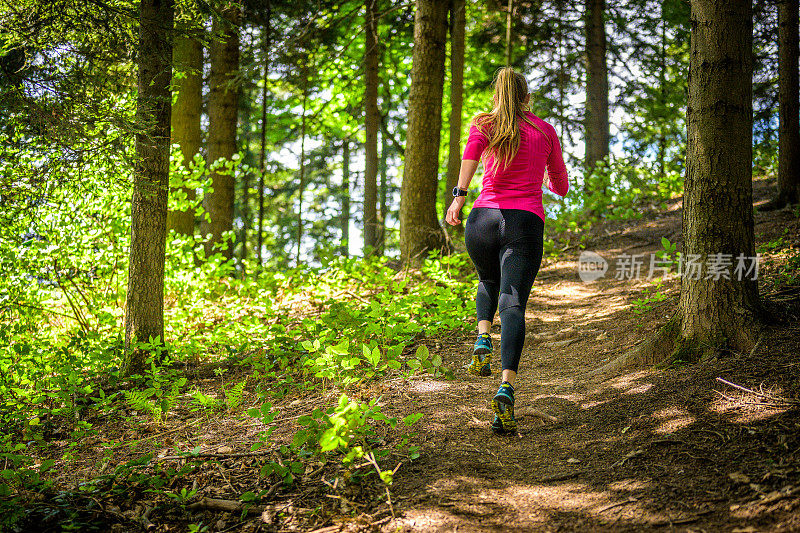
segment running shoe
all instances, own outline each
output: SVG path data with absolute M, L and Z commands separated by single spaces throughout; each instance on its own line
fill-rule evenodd
M 492 401 L 492 408 L 495 414 L 494 420 L 492 424 L 492 430 L 499 434 L 516 433 L 517 427 L 517 423 L 514 414 L 514 388 L 509 382 L 503 382 Z
M 472 361 L 467 370 L 472 374 L 482 376 L 491 376 L 490 364 L 492 348 L 491 336 L 487 333 L 479 334 L 475 343 L 473 352 Z

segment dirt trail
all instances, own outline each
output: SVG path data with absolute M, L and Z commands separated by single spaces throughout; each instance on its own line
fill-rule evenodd
M 520 416 L 518 437 L 495 437 L 489 427 L 493 415 L 488 402 L 499 384 L 498 353 L 494 353 L 492 378 L 473 377 L 461 368 L 471 350 L 472 337 L 440 342 L 446 364 L 458 369 L 455 381 L 417 380 L 394 384 L 385 397 L 388 404 L 426 414 L 418 435 L 423 440 L 422 455 L 398 476 L 393 491 L 402 514 L 384 526 L 384 531 L 630 531 L 656 529 L 687 531 L 800 531 L 800 442 L 796 407 L 748 395 L 716 381 L 716 376 L 757 389 L 761 382 L 777 396 L 797 397 L 796 359 L 798 328 L 775 328 L 753 354 L 678 369 L 631 372 L 597 384 L 580 378 L 653 333 L 675 309 L 679 287 L 678 280 L 667 281 L 662 290 L 668 297 L 638 316 L 631 305 L 653 283 L 645 279 L 650 253 L 661 249 L 660 236 L 679 240 L 681 208 L 675 203 L 662 216 L 609 231 L 586 247 L 610 259 L 622 253 L 647 255 L 640 280 L 614 280 L 614 264 L 601 282 L 581 283 L 575 268 L 576 253 L 542 267 L 527 308 L 528 336 L 516 385 L 518 413 L 536 410 L 558 418 L 554 423 L 537 416 Z M 757 216 L 757 234 L 780 233 L 790 212 Z M 495 347 L 499 344 L 499 329 L 493 331 Z M 766 197 L 765 187 L 756 190 Z

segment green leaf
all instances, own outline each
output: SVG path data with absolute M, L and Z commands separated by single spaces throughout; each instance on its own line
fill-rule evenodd
M 417 349 L 415 355 L 416 358 L 422 360 L 426 360 L 429 358 L 430 354 L 429 349 L 424 345 L 420 345 Z
M 414 424 L 420 420 L 424 415 L 421 413 L 417 413 L 406 416 L 402 419 L 405 426 L 410 426 Z

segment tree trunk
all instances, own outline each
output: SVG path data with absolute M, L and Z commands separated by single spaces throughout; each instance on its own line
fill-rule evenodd
M 658 363 L 666 359 L 694 361 L 732 351 L 746 354 L 751 351 L 761 330 L 761 305 L 754 273 L 745 271 L 754 264 L 754 246 L 752 200 L 752 9 L 750 0 L 691 0 L 691 38 L 687 117 L 687 165 L 683 201 L 683 236 L 681 292 L 677 312 L 657 334 L 632 350 L 591 374 L 600 375 L 629 366 Z M 740 255 L 743 260 L 744 272 L 736 273 Z M 699 271 L 692 270 L 687 263 L 699 265 Z M 708 265 L 721 267 L 716 274 Z
M 238 96 L 239 88 L 235 84 L 235 77 L 239 67 L 239 44 L 238 27 L 240 16 L 238 6 L 223 10 L 224 21 L 215 16 L 213 23 L 213 30 L 215 37 L 210 46 L 210 57 L 211 69 L 209 81 L 209 100 L 208 165 L 210 166 L 220 159 L 230 161 L 236 152 L 236 137 L 238 114 Z M 211 221 L 201 220 L 201 231 L 204 236 L 210 233 L 212 238 L 206 243 L 206 256 L 211 255 L 213 246 L 222 242 L 224 232 L 232 231 L 234 198 L 234 174 L 226 172 L 211 172 L 213 192 L 206 194 L 203 205 Z M 232 243 L 222 253 L 229 260 L 232 256 Z
M 182 77 L 174 77 L 172 83 L 178 94 L 171 111 L 172 136 L 171 143 L 180 145 L 184 166 L 188 168 L 194 157 L 200 151 L 202 139 L 201 120 L 202 98 L 202 81 L 203 59 L 202 46 L 199 40 L 192 36 L 183 35 L 179 33 L 175 36 L 173 48 L 173 64 L 175 69 L 182 73 Z M 194 226 L 195 214 L 193 209 L 169 211 L 167 221 L 167 227 L 182 235 L 194 235 Z M 190 201 L 195 201 L 195 189 L 191 187 L 181 187 L 182 194 Z M 185 24 L 181 32 L 188 31 Z
M 451 190 L 457 185 L 462 157 L 460 140 L 462 124 L 463 83 L 465 36 L 465 0 L 451 0 L 450 13 L 451 59 L 451 92 L 450 96 L 451 108 L 449 127 L 449 149 L 446 186 L 444 196 L 444 216 L 452 200 Z M 453 232 L 463 233 L 463 223 L 453 227 Z M 461 219 L 461 212 L 457 217 Z
M 387 198 L 387 179 L 388 167 L 387 163 L 388 151 L 388 143 L 385 133 L 381 133 L 381 147 L 379 163 L 380 187 L 380 203 L 378 226 L 378 255 L 384 255 L 385 251 L 386 237 Z
M 400 221 L 400 236 L 401 256 L 404 262 L 416 260 L 426 251 L 443 247 L 446 241 L 436 210 L 438 175 L 438 156 L 440 140 L 441 116 L 444 76 L 444 67 L 447 27 L 447 2 L 439 0 L 418 0 L 415 17 L 413 61 L 412 66 L 404 172 L 401 194 Z
M 513 4 L 513 0 L 508 0 L 507 10 L 506 31 L 505 67 L 511 66 L 512 60 L 512 24 Z
M 566 126 L 565 107 L 566 96 L 565 95 L 565 87 L 567 75 L 565 34 L 564 29 L 564 20 L 565 16 L 564 9 L 564 4 L 565 0 L 557 0 L 557 14 L 558 20 L 557 24 L 558 56 L 559 69 L 557 75 L 558 92 L 559 96 L 558 105 L 558 117 L 560 128 L 560 139 L 565 139 Z
M 125 352 L 122 368 L 123 375 L 130 375 L 143 370 L 147 352 L 134 344 L 138 341 L 147 342 L 152 338 L 163 344 L 164 340 L 163 304 L 164 300 L 164 276 L 170 144 L 170 128 L 172 35 L 174 11 L 172 0 L 142 0 L 140 7 L 140 30 L 139 34 L 137 122 L 141 130 L 135 137 L 136 158 L 133 182 L 131 240 L 127 296 L 125 307 Z
M 377 33 L 377 0 L 366 0 L 365 31 L 366 36 L 364 61 L 365 71 L 365 172 L 363 219 L 364 227 L 364 248 L 372 248 L 373 252 L 377 250 L 377 179 L 378 153 L 377 136 L 380 119 L 378 105 L 378 74 L 379 52 Z
M 588 171 L 592 170 L 598 161 L 607 156 L 609 152 L 609 141 L 608 72 L 606 56 L 606 35 L 604 21 L 605 0 L 586 0 L 586 49 L 587 95 L 585 126 L 585 163 Z
M 687 169 L 683 207 L 684 258 L 697 253 L 704 263 L 713 254 L 730 254 L 735 265 L 739 254 L 755 257 L 752 203 L 752 10 L 750 0 L 693 0 L 689 83 Z M 679 309 L 682 325 L 680 333 L 689 349 L 703 355 L 720 348 L 728 348 L 747 353 L 754 341 L 750 324 L 760 306 L 757 283 L 754 279 L 695 279 L 685 275 L 682 281 Z
M 262 89 L 261 130 L 259 162 L 259 182 L 258 205 L 258 230 L 257 245 L 258 249 L 257 254 L 259 267 L 263 266 L 263 237 L 264 203 L 265 169 L 266 147 L 267 111 L 267 86 L 269 70 L 269 54 L 271 46 L 271 4 L 268 0 L 266 22 L 264 30 L 264 63 L 262 80 L 263 84 Z
M 340 246 L 341 252 L 345 257 L 349 256 L 349 234 L 350 212 L 350 144 L 349 140 L 344 140 L 343 145 L 342 180 L 340 225 L 341 235 L 341 242 Z
M 250 171 L 245 171 L 242 175 L 242 181 L 241 213 L 242 225 L 239 240 L 241 244 L 240 261 L 241 274 L 243 279 L 246 274 L 245 262 L 248 255 L 248 235 L 252 220 L 250 208 L 250 196 L 251 176 Z
M 306 138 L 307 112 L 308 80 L 308 70 L 307 65 L 303 65 L 303 85 L 302 108 L 301 131 L 301 148 L 298 194 L 297 231 L 296 267 L 300 265 L 301 257 L 301 246 L 303 231 L 303 220 L 302 216 L 303 202 L 303 195 L 305 187 L 305 142 Z
M 798 100 L 800 93 L 798 82 L 798 16 L 798 0 L 778 0 L 779 67 L 779 130 L 777 196 L 765 206 L 761 210 L 779 209 L 788 204 L 797 203 L 800 197 L 800 104 Z

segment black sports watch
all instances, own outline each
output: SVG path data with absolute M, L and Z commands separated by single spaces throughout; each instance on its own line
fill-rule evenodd
M 468 192 L 468 190 L 461 189 L 457 186 L 455 186 L 452 190 L 453 197 L 466 196 L 467 196 Z

